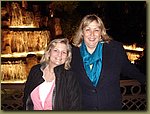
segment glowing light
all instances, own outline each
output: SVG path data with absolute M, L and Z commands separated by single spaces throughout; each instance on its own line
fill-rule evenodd
M 123 46 L 127 52 L 126 51 L 128 58 L 131 62 L 132 63 L 134 64 L 136 59 L 137 60 L 138 60 L 142 54 L 142 53 L 144 49 L 145 48 L 139 47 L 137 47 L 135 42 L 133 45 L 123 45 Z M 134 52 L 129 52 L 131 51 L 136 51 Z
M 127 50 L 139 51 L 143 51 L 144 49 L 145 48 L 137 47 L 136 44 L 132 44 L 134 45 L 123 45 L 123 47 Z
M 30 26 L 9 26 L 9 28 L 37 28 L 37 27 L 32 25 Z
M 43 55 L 44 54 L 44 50 L 40 50 L 42 51 L 29 52 L 15 52 L 11 54 L 1 54 L 1 57 L 5 58 L 12 57 L 12 58 L 19 57 L 27 57 L 28 54 L 34 54 L 38 56 L 39 55 Z

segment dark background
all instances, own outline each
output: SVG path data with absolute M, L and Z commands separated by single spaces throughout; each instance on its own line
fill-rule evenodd
M 50 15 L 50 11 L 51 9 L 54 13 L 54 17 L 57 17 L 61 19 L 62 27 L 64 36 L 67 37 L 71 37 L 83 17 L 88 14 L 92 14 L 94 13 L 101 17 L 107 29 L 107 33 L 114 39 L 120 41 L 124 43 L 131 44 L 136 43 L 139 45 L 145 46 L 146 42 L 147 14 L 147 5 L 146 1 L 27 1 L 27 7 L 29 7 L 25 10 L 33 11 L 33 5 L 39 5 L 40 7 L 41 15 L 44 16 L 48 16 Z M 1 6 L 6 6 L 7 1 L 2 1 Z M 21 3 L 22 5 L 22 1 L 18 1 Z M 8 2 L 11 3 L 11 1 Z
M 110 2 L 101 2 L 104 4 L 102 4 L 98 7 L 96 4 L 89 2 L 85 5 L 84 2 L 81 2 L 79 10 L 80 13 L 81 11 L 81 15 L 85 15 L 89 13 L 95 13 L 99 15 L 103 20 L 108 31 L 107 32 L 115 39 L 122 42 L 131 44 L 137 42 L 135 43 L 141 44 L 143 45 L 146 41 L 146 3 L 144 2 L 112 2 L 108 1 Z M 90 6 L 92 7 L 89 7 Z
M 52 18 L 59 18 L 61 22 L 62 32 L 63 30 L 63 36 L 69 38 L 73 35 L 81 20 L 85 15 L 89 14 L 93 14 L 93 13 L 97 15 L 102 19 L 107 30 L 107 32 L 112 38 L 125 44 L 131 45 L 135 43 L 139 46 L 144 48 L 144 56 L 138 61 L 136 61 L 138 67 L 144 72 L 146 72 L 146 51 L 147 41 L 146 43 L 147 37 L 147 5 L 146 1 L 25 1 L 27 2 L 27 6 L 25 10 L 33 12 L 33 5 L 38 5 L 40 9 L 40 11 L 41 17 L 48 16 L 50 21 L 51 19 Z M 6 2 L 8 1 L 2 1 L 1 3 L 1 7 L 5 7 L 9 2 L 11 4 L 12 1 Z M 50 11 L 52 11 L 54 15 L 53 17 L 50 16 Z M 21 4 L 19 5 L 22 6 L 22 1 L 16 1 Z M 4 20 L 4 18 L 1 19 Z M 50 32 L 53 33 L 55 32 Z

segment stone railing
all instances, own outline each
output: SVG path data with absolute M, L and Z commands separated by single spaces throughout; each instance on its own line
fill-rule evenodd
M 7 84 L 3 83 L 5 84 L 1 84 L 1 110 L 9 111 L 12 110 L 21 110 L 24 108 L 22 107 L 23 105 L 22 101 L 23 95 L 24 84 L 23 83 Z
M 122 100 L 122 109 L 125 110 L 144 110 L 144 112 L 147 108 L 146 103 L 147 105 L 146 99 L 147 101 L 146 94 L 146 87 L 145 85 L 141 85 L 135 80 L 121 80 L 120 82 L 121 86 Z M 12 110 L 22 110 L 22 102 L 23 92 L 24 84 L 1 84 L 1 110 L 9 111 Z
M 141 85 L 138 81 L 134 80 L 121 80 L 120 82 L 122 97 L 122 109 L 125 110 L 146 110 L 147 108 L 147 104 L 146 100 L 147 102 L 146 89 L 146 85 Z

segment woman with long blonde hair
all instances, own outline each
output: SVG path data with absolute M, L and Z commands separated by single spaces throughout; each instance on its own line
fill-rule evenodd
M 79 110 L 81 106 L 79 105 L 81 105 L 80 101 L 81 101 L 80 93 L 80 89 L 78 81 L 76 79 L 75 73 L 72 72 L 70 68 L 70 64 L 72 56 L 71 51 L 71 47 L 67 38 L 63 38 L 61 39 L 55 39 L 50 42 L 46 49 L 44 54 L 41 59 L 40 64 L 33 66 L 30 72 L 27 80 L 25 84 L 24 95 L 23 99 L 24 109 L 27 110 Z

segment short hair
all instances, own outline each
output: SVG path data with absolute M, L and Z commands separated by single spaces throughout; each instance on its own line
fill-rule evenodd
M 51 49 L 55 47 L 57 43 L 62 43 L 66 45 L 67 47 L 67 59 L 65 63 L 64 68 L 67 70 L 71 68 L 70 63 L 72 58 L 72 54 L 71 49 L 72 48 L 70 44 L 69 45 L 69 40 L 66 38 L 58 38 L 60 39 L 55 39 L 50 42 L 47 47 L 44 53 L 44 54 L 41 59 L 40 62 L 41 63 L 46 62 L 44 63 L 49 63 L 50 59 L 50 54 L 48 53 L 52 50 Z

